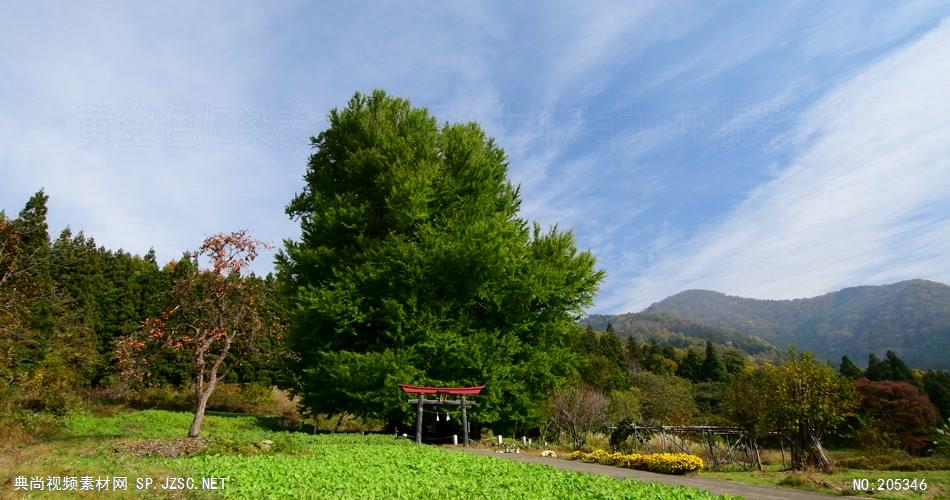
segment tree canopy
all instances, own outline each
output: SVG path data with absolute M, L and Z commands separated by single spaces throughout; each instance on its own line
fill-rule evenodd
M 938 419 L 937 412 L 934 406 L 920 389 L 910 383 L 899 381 L 871 381 L 863 378 L 856 381 L 856 386 L 861 395 L 860 415 L 871 422 L 870 426 L 882 435 L 896 439 L 900 446 L 908 452 L 920 454 L 932 444 L 931 432 Z
M 329 113 L 329 127 L 312 140 L 313 151 L 304 178 L 304 189 L 288 204 L 287 213 L 301 224 L 301 239 L 287 242 L 277 259 L 278 274 L 294 306 L 288 338 L 301 357 L 299 390 L 311 411 L 340 410 L 397 420 L 403 417 L 405 402 L 396 389 L 397 382 L 436 385 L 486 385 L 478 410 L 480 419 L 500 427 L 539 423 L 543 400 L 575 366 L 569 349 L 577 335 L 575 321 L 590 302 L 603 275 L 590 252 L 577 250 L 572 233 L 553 228 L 546 231 L 519 218 L 520 192 L 507 180 L 507 156 L 475 123 L 439 125 L 425 109 L 413 108 L 408 101 L 377 92 L 355 95 L 344 108 Z
M 790 348 L 787 361 L 778 366 L 767 366 L 735 379 L 727 396 L 727 410 L 738 423 L 746 427 L 754 436 L 761 436 L 764 429 L 770 429 L 781 433 L 790 442 L 792 455 L 792 469 L 799 470 L 810 465 L 826 471 L 831 467 L 820 442 L 824 434 L 842 424 L 854 413 L 860 400 L 852 381 L 834 372 L 832 368 L 816 360 L 812 354 Z

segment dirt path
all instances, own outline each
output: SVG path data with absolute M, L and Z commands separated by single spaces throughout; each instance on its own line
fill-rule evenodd
M 835 496 L 790 489 L 753 485 L 737 482 L 692 476 L 674 476 L 590 463 L 520 454 L 505 454 L 483 449 L 467 449 L 468 452 L 483 456 L 490 456 L 523 462 L 549 465 L 559 469 L 604 475 L 621 479 L 627 478 L 647 482 L 655 482 L 679 486 L 693 487 L 722 495 L 740 496 L 747 499 L 762 500 L 826 500 Z

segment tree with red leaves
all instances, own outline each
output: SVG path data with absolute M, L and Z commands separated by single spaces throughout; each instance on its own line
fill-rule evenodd
M 163 350 L 186 352 L 192 360 L 195 407 L 195 415 L 188 436 L 198 437 L 208 401 L 216 386 L 236 363 L 226 363 L 229 356 L 237 361 L 255 355 L 267 346 L 280 343 L 283 327 L 273 308 L 269 304 L 267 290 L 262 280 L 244 274 L 265 243 L 252 239 L 245 230 L 208 237 L 199 249 L 189 256 L 192 266 L 171 284 L 170 294 L 172 306 L 156 317 L 146 319 L 138 332 L 120 341 L 117 346 L 116 355 L 126 375 L 136 381 L 145 381 L 149 375 L 149 361 L 158 357 Z M 279 342 L 267 342 L 267 337 L 276 337 Z M 203 260 L 211 267 L 202 267 Z
M 925 394 L 912 384 L 898 381 L 871 381 L 865 378 L 856 380 L 856 386 L 862 397 L 859 414 L 872 420 L 870 425 L 879 432 L 897 439 L 903 449 L 911 453 L 918 454 L 923 453 L 932 442 L 931 432 L 938 419 L 936 409 Z

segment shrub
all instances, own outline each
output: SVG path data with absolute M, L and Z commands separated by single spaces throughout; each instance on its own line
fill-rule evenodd
M 15 412 L 0 413 L 0 434 L 3 438 L 0 443 L 14 445 L 18 443 L 29 443 L 36 439 L 40 439 L 55 435 L 62 425 L 62 418 L 49 413 L 20 410 Z
M 836 453 L 836 464 L 840 467 L 849 469 L 874 470 L 919 471 L 932 470 L 945 470 L 950 469 L 950 459 L 937 455 L 926 457 L 915 457 L 901 450 L 890 450 L 876 453 L 843 451 Z
M 567 434 L 570 438 L 573 449 L 577 449 L 584 445 L 587 435 L 595 430 L 604 426 L 607 418 L 607 400 L 604 395 L 586 386 L 556 389 L 547 403 L 546 408 L 548 416 L 557 432 Z
M 217 385 L 207 404 L 207 410 L 256 414 L 273 413 L 274 403 L 273 394 L 270 387 L 254 384 L 238 384 L 222 383 Z
M 591 433 L 587 433 L 585 440 L 585 443 L 588 448 L 594 450 L 604 448 L 609 448 L 609 438 L 605 434 L 598 432 L 593 432 Z

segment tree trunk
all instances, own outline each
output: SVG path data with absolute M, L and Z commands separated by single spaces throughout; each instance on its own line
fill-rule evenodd
M 232 337 L 228 336 L 220 353 L 214 360 L 209 371 L 207 373 L 207 383 L 205 379 L 206 374 L 205 369 L 206 364 L 205 361 L 206 349 L 200 349 L 196 354 L 196 365 L 195 388 L 196 399 L 195 416 L 187 437 L 193 438 L 198 437 L 208 401 L 216 386 L 219 379 L 218 374 L 223 361 L 227 355 L 232 341 Z
M 196 386 L 196 398 L 195 415 L 188 434 L 188 438 L 196 438 L 199 434 L 208 401 L 216 385 L 216 381 L 212 376 L 211 380 L 203 390 Z
M 792 467 L 793 470 L 802 470 L 809 466 L 824 472 L 831 472 L 831 465 L 824 451 L 819 439 L 817 431 L 803 424 L 799 428 L 794 440 L 791 441 Z
M 805 429 L 803 424 L 799 424 L 798 428 L 790 440 L 791 464 L 791 469 L 794 470 L 799 471 L 803 469 L 805 463 L 804 452 L 807 446 L 806 441 Z
M 754 453 L 755 460 L 755 464 L 758 471 L 762 471 L 762 464 L 760 452 L 757 441 L 758 440 L 752 439 L 751 442 Z

